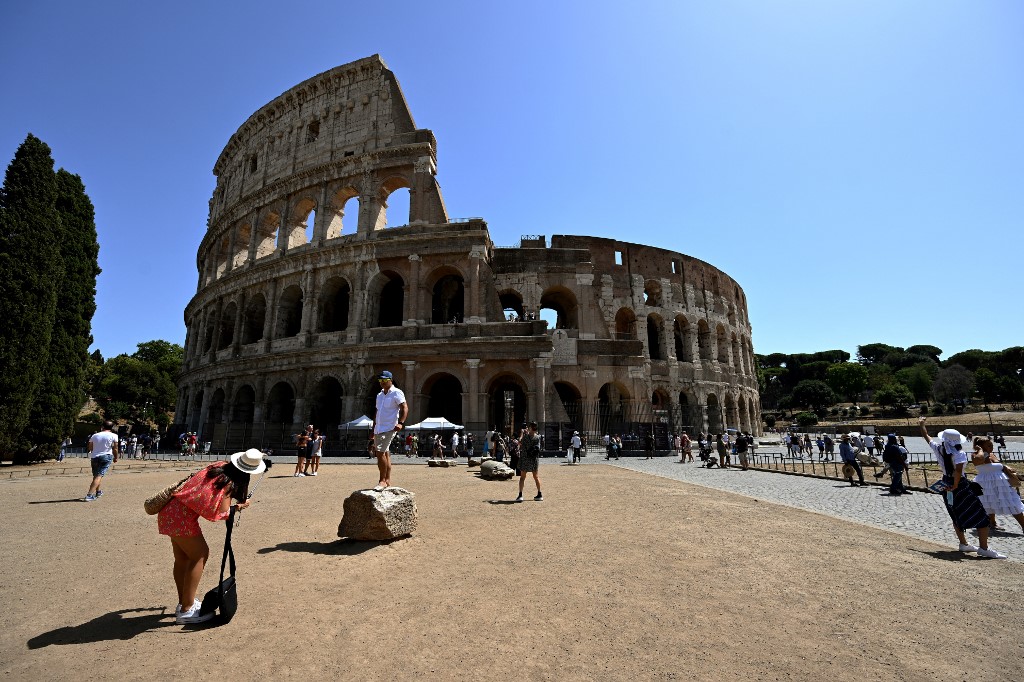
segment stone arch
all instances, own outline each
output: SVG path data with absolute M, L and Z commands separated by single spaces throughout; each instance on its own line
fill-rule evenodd
M 207 422 L 216 424 L 224 421 L 225 415 L 225 408 L 226 396 L 223 388 L 217 388 L 212 395 L 210 401 L 207 416 Z
M 636 321 L 635 313 L 629 308 L 623 307 L 618 310 L 615 317 L 615 338 L 618 340 L 633 340 L 637 338 Z
M 523 297 L 519 292 L 509 289 L 499 292 L 499 304 L 502 310 L 503 316 L 506 320 L 510 315 L 514 315 L 517 320 L 525 320 L 525 312 L 523 304 Z
M 525 422 L 528 411 L 528 385 L 521 377 L 512 372 L 503 372 L 492 378 L 488 385 L 487 393 L 488 397 L 488 421 L 490 425 L 495 426 L 504 433 L 517 433 L 518 426 Z
M 330 239 L 339 237 L 346 233 L 356 233 L 358 229 L 358 223 L 361 205 L 359 191 L 350 184 L 345 184 L 333 193 L 331 203 L 332 212 L 327 227 L 325 238 Z
M 215 320 L 212 314 L 208 314 L 204 324 L 203 336 L 202 353 L 209 353 L 214 346 L 215 340 Z
M 217 350 L 222 350 L 231 346 L 234 338 L 236 317 L 237 317 L 237 305 L 233 300 L 222 310 L 221 317 L 219 335 L 219 339 L 217 345 Z
M 382 209 L 378 223 L 378 227 L 395 227 L 407 225 L 412 221 L 411 210 L 411 194 L 412 182 L 407 178 L 401 175 L 394 175 L 385 179 L 380 186 L 381 205 Z
M 278 243 L 278 248 L 292 249 L 310 242 L 312 236 L 313 222 L 315 222 L 315 214 L 318 208 L 318 202 L 311 196 L 304 194 L 294 199 L 288 214 L 292 218 L 288 221 L 287 234 L 279 236 Z M 281 244 L 284 238 L 285 243 Z
M 735 397 L 730 393 L 726 393 L 724 400 L 726 427 L 729 428 L 739 428 L 739 416 L 737 403 Z
M 310 401 L 310 421 L 327 437 L 337 434 L 337 427 L 341 422 L 344 391 L 340 382 L 333 376 L 324 376 L 316 384 L 311 394 Z
M 215 257 L 216 268 L 215 269 L 214 278 L 219 279 L 225 275 L 231 262 L 230 245 L 230 235 L 226 232 L 216 241 L 217 245 Z
M 645 280 L 644 287 L 644 304 L 649 307 L 661 307 L 663 304 L 663 293 L 661 283 L 657 280 L 653 279 Z
M 294 387 L 287 381 L 282 380 L 275 383 L 267 395 L 266 408 L 264 412 L 266 421 L 270 423 L 287 424 L 294 423 L 295 394 Z
M 733 363 L 733 367 L 737 373 L 743 373 L 744 361 L 743 355 L 741 352 L 740 344 L 735 333 L 733 333 L 731 337 L 731 344 Z
M 719 313 L 723 312 L 722 305 L 722 298 L 719 275 L 715 272 L 712 276 L 712 287 L 713 299 L 711 308 L 714 312 Z
M 750 423 L 750 433 L 756 435 L 760 434 L 761 430 L 760 426 L 761 422 L 759 411 L 755 407 L 755 403 L 753 398 L 748 397 L 747 400 L 748 418 Z
M 731 326 L 735 327 L 737 323 L 736 308 L 731 302 L 728 307 L 728 321 Z
M 277 321 L 277 330 L 274 338 L 284 338 L 297 336 L 301 328 L 303 301 L 303 291 L 296 283 L 284 288 L 279 298 Z
M 709 433 L 724 433 L 724 428 L 722 418 L 722 412 L 720 404 L 717 397 L 714 393 L 709 393 L 706 398 L 706 402 L 708 426 Z
M 651 393 L 651 405 L 653 410 L 657 410 L 664 411 L 669 409 L 670 405 L 670 398 L 666 389 L 658 387 Z
M 701 407 L 698 402 L 689 392 L 684 389 L 678 393 L 679 424 L 682 429 L 692 436 L 696 434 L 703 429 L 703 417 Z
M 664 324 L 662 318 L 656 314 L 652 313 L 647 316 L 646 328 L 647 327 L 648 352 L 650 360 L 665 360 L 665 355 L 664 348 L 662 342 Z
M 554 387 L 564 414 L 558 414 L 557 410 L 555 411 L 556 421 L 567 421 L 575 425 L 580 425 L 582 422 L 582 395 L 578 388 L 570 382 L 562 381 L 555 381 Z M 560 419 L 563 415 L 566 419 Z
M 404 312 L 405 284 L 402 276 L 396 272 L 388 270 L 379 272 L 374 278 L 368 288 L 371 309 L 369 317 L 377 327 L 386 327 L 401 326 L 404 320 Z
M 540 299 L 540 309 L 551 309 L 557 314 L 555 328 L 562 329 L 578 329 L 578 304 L 575 294 L 568 288 L 561 286 L 554 286 L 545 290 Z
M 242 329 L 242 344 L 249 344 L 261 340 L 263 336 L 266 318 L 266 308 L 267 310 L 266 298 L 262 292 L 258 292 L 250 297 L 246 304 L 246 308 L 243 316 Z
M 729 357 L 727 333 L 723 325 L 720 324 L 716 326 L 715 334 L 716 340 L 716 358 L 721 365 L 729 365 Z
M 599 430 L 603 433 L 618 434 L 625 433 L 628 428 L 628 423 L 630 418 L 629 405 L 630 399 L 628 390 L 617 382 L 609 382 L 602 386 L 598 394 L 598 406 Z
M 350 313 L 351 287 L 346 279 L 342 277 L 331 277 L 323 285 L 320 296 L 320 306 L 318 324 L 318 332 L 332 332 L 343 331 L 348 328 Z
M 264 257 L 272 255 L 275 251 L 280 223 L 280 213 L 275 210 L 269 210 L 258 223 L 257 227 L 255 257 L 257 260 Z
M 746 402 L 741 396 L 738 400 L 738 427 L 742 432 L 750 432 L 750 424 Z
M 205 390 L 201 388 L 196 391 L 192 401 L 192 407 L 190 410 L 190 431 L 198 431 L 202 425 L 198 422 L 201 418 L 201 414 L 203 402 L 205 395 Z
M 463 384 L 456 376 L 447 372 L 438 372 L 430 376 L 423 384 L 422 393 L 426 397 L 427 409 L 425 418 L 434 417 L 442 417 L 456 424 L 463 424 Z
M 234 252 L 231 257 L 231 267 L 236 268 L 241 267 L 248 260 L 248 249 L 252 234 L 252 225 L 248 222 L 241 222 L 234 228 L 235 236 L 234 241 L 235 247 Z
M 461 272 L 454 267 L 446 266 L 433 271 L 425 280 L 431 291 L 431 324 L 443 324 L 464 321 L 465 301 L 465 291 L 464 278 Z
M 678 361 L 687 362 L 693 362 L 693 347 L 691 326 L 685 315 L 677 315 L 674 321 L 673 327 L 676 357 Z
M 237 388 L 233 400 L 231 422 L 252 423 L 254 419 L 255 407 L 255 392 L 252 386 L 247 384 Z
M 712 360 L 712 353 L 711 332 L 708 323 L 702 318 L 698 323 L 698 338 L 699 358 L 704 361 L 708 361 Z

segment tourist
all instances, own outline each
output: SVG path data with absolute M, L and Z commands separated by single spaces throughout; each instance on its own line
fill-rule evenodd
M 683 431 L 680 437 L 680 454 L 681 458 L 680 462 L 684 462 L 688 461 L 693 462 L 692 447 L 692 443 L 686 431 Z
M 63 462 L 65 458 L 67 449 L 71 444 L 72 442 L 69 436 L 62 441 L 57 459 L 58 462 Z
M 89 437 L 88 449 L 93 477 L 91 484 L 84 501 L 89 502 L 96 500 L 104 494 L 100 487 L 103 478 L 109 470 L 113 463 L 117 462 L 119 455 L 119 440 L 117 435 L 112 432 L 114 425 L 110 420 L 104 422 L 103 429 Z
M 582 444 L 582 442 L 578 431 L 574 431 L 570 441 L 571 445 L 572 453 L 571 463 L 579 463 Z
M 745 434 L 742 433 L 737 435 L 735 447 L 741 468 L 744 472 L 748 470 L 748 450 L 749 444 Z
M 302 477 L 306 476 L 306 464 L 308 447 L 312 438 L 312 425 L 308 425 L 305 432 L 295 435 L 294 438 L 297 460 L 293 477 Z
M 718 456 L 719 468 L 726 468 L 731 465 L 730 458 L 730 454 L 722 434 L 715 434 L 715 445 Z
M 808 458 L 813 459 L 813 445 L 812 440 L 809 434 L 805 434 L 803 442 L 803 450 L 805 451 Z
M 997 446 L 997 451 L 1001 454 L 1006 453 L 1006 445 L 1004 436 L 1002 434 L 994 436 L 993 440 Z
M 825 451 L 825 442 L 823 437 L 820 433 L 816 439 L 815 444 L 818 450 L 818 456 L 819 460 L 823 460 L 825 457 L 824 453 Z
M 942 495 L 945 506 L 954 526 L 955 532 L 959 541 L 959 551 L 965 553 L 977 552 L 978 556 L 987 558 L 1006 559 L 1005 555 L 988 548 L 990 521 L 982 503 L 963 471 L 969 457 L 962 449 L 967 440 L 955 429 L 947 429 L 939 433 L 937 439 L 933 440 L 927 432 L 926 417 L 919 417 L 919 423 L 921 434 L 932 450 L 942 472 L 946 489 Z M 968 542 L 965 531 L 968 527 L 977 529 L 979 547 L 975 547 Z
M 472 458 L 474 454 L 475 449 L 474 445 L 474 437 L 472 433 L 467 433 L 465 440 L 465 451 L 468 458 Z
M 874 452 L 875 446 L 874 439 L 869 435 L 865 434 L 863 437 L 864 447 L 867 451 L 869 456 L 872 457 L 874 456 Z
M 213 617 L 214 612 L 200 616 L 201 602 L 196 598 L 200 582 L 209 554 L 209 548 L 198 522 L 200 516 L 213 522 L 227 519 L 232 505 L 239 511 L 249 507 L 247 496 L 250 474 L 264 472 L 266 465 L 259 450 L 251 449 L 230 455 L 229 461 L 218 461 L 195 473 L 179 487 L 170 500 L 157 515 L 159 533 L 170 537 L 174 558 L 173 575 L 178 595 L 178 604 L 175 610 L 176 624 L 201 623 Z
M 852 471 L 857 473 L 859 480 L 859 485 L 863 486 L 866 485 L 862 468 L 856 457 L 856 451 L 852 443 L 853 439 L 850 434 L 843 434 L 839 448 L 839 453 L 844 465 L 844 474 L 852 487 L 856 485 L 853 480 L 852 475 Z M 851 470 L 846 470 L 848 465 Z
M 825 459 L 830 462 L 834 455 L 834 440 L 830 435 L 826 434 L 824 437 L 825 451 Z
M 655 451 L 655 439 L 651 433 L 647 433 L 644 437 L 644 447 L 646 454 L 646 459 L 652 459 Z
M 391 485 L 391 474 L 392 468 L 389 449 L 395 434 L 404 427 L 404 422 L 408 414 L 408 407 L 404 393 L 393 385 L 393 374 L 385 369 L 378 377 L 381 390 L 376 398 L 376 411 L 374 421 L 373 441 L 379 469 L 379 481 L 374 490 L 379 491 Z
M 903 482 L 903 474 L 907 464 L 907 454 L 905 449 L 900 448 L 895 434 L 889 434 L 885 445 L 882 451 L 882 459 L 886 466 L 891 472 L 892 479 L 889 489 L 890 495 L 894 496 L 913 494 L 905 486 Z M 875 474 L 876 479 L 880 478 L 880 474 Z
M 972 459 L 977 471 L 975 482 L 982 486 L 984 492 L 980 495 L 980 499 L 988 515 L 992 530 L 1002 530 L 996 523 L 996 515 L 1005 515 L 1014 516 L 1024 532 L 1024 505 L 1017 491 L 1011 487 L 1006 471 L 1016 474 L 1012 469 L 1005 468 L 994 451 L 993 441 L 987 437 L 979 436 L 974 439 L 975 452 Z
M 318 476 L 318 472 L 323 450 L 325 439 L 320 430 L 316 429 L 313 433 L 309 447 L 310 476 Z
M 458 433 L 456 430 L 452 435 L 449 442 L 449 446 L 454 458 L 457 459 L 458 455 L 458 450 L 460 442 L 460 438 Z
M 540 440 L 537 434 L 537 422 L 529 422 L 524 434 L 519 438 L 519 454 L 518 469 L 520 473 L 519 493 L 514 502 L 522 502 L 525 482 L 527 474 L 532 473 L 537 489 L 537 494 L 534 498 L 535 501 L 543 501 L 539 476 Z
M 440 434 L 435 434 L 433 438 L 432 451 L 432 458 L 436 460 L 445 460 L 442 441 Z
M 495 429 L 492 435 L 492 441 L 493 455 L 496 460 L 500 462 L 503 462 L 508 451 L 508 443 L 503 435 Z

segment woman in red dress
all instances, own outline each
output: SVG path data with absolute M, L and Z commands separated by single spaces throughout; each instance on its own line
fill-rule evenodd
M 201 602 L 195 597 L 210 552 L 198 522 L 200 516 L 210 521 L 220 521 L 228 518 L 232 503 L 240 511 L 250 505 L 246 499 L 251 474 L 261 473 L 266 467 L 260 450 L 251 449 L 230 455 L 229 461 L 216 462 L 192 475 L 178 490 L 158 515 L 158 532 L 170 537 L 174 558 L 173 574 L 178 593 L 179 603 L 175 610 L 176 622 L 180 624 L 200 623 L 213 615 L 200 616 Z

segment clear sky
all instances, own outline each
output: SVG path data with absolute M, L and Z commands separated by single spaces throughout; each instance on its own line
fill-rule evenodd
M 485 217 L 496 245 L 513 245 L 524 234 L 589 234 L 666 247 L 707 261 L 736 278 L 747 294 L 756 352 L 808 352 L 873 343 L 938 345 L 948 355 L 970 348 L 997 350 L 1024 343 L 1021 264 L 1024 214 L 1024 3 L 1013 0 L 809 0 L 597 1 L 269 2 L 35 0 L 0 4 L 0 155 L 5 166 L 29 131 L 51 145 L 57 165 L 81 175 L 94 205 L 101 248 L 94 346 L 108 358 L 153 338 L 184 342 L 183 309 L 197 287 L 196 255 L 214 186 L 213 164 L 232 133 L 258 108 L 307 77 L 378 52 L 398 77 L 418 126 L 433 129 L 438 140 L 438 177 L 451 217 Z

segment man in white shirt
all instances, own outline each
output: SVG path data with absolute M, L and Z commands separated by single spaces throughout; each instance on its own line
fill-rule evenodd
M 376 398 L 376 411 L 374 421 L 373 441 L 374 453 L 377 458 L 380 475 L 380 480 L 374 490 L 378 492 L 391 485 L 391 473 L 390 446 L 395 434 L 404 427 L 404 422 L 408 414 L 408 407 L 404 393 L 393 385 L 393 374 L 385 369 L 377 378 L 382 389 Z
M 458 458 L 458 449 L 460 440 L 458 432 L 454 432 L 450 440 L 450 447 L 454 458 Z
M 101 431 L 91 436 L 88 445 L 93 476 L 92 482 L 84 501 L 89 502 L 97 500 L 103 494 L 100 488 L 102 479 L 109 470 L 112 464 L 118 460 L 119 454 L 118 436 L 112 430 L 114 425 L 112 421 L 106 421 Z
M 573 455 L 572 459 L 573 463 L 579 463 L 580 461 L 582 442 L 578 431 L 575 430 L 571 438 L 571 446 L 573 450 Z

